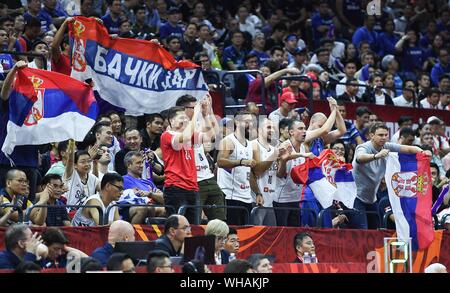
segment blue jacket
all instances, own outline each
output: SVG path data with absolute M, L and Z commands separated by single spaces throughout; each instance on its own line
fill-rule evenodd
M 102 247 L 96 248 L 93 252 L 91 256 L 92 257 L 99 261 L 102 265 L 102 266 L 106 266 L 107 263 L 110 257 L 113 253 L 114 249 L 112 245 L 110 243 L 106 242 Z
M 15 254 L 8 250 L 4 250 L 6 251 L 0 252 L 0 269 L 14 269 L 22 262 Z M 24 257 L 23 262 L 27 261 L 36 262 L 36 255 L 27 252 Z

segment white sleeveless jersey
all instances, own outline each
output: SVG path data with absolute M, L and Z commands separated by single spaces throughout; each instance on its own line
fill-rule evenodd
M 214 175 L 211 171 L 208 161 L 205 154 L 204 148 L 202 144 L 195 144 L 194 146 L 194 150 L 195 162 L 197 173 L 197 182 L 199 182 L 214 177 Z
M 273 207 L 273 197 L 276 190 L 276 185 L 277 161 L 274 161 L 270 167 L 262 174 L 257 178 L 257 183 L 260 191 L 263 196 L 264 202 L 264 207 Z M 254 140 L 251 144 L 257 144 L 259 149 L 260 160 L 264 162 L 268 158 L 274 154 L 275 148 L 269 144 L 269 149 L 266 149 L 258 140 Z M 253 192 L 254 198 L 255 202 L 255 195 Z
M 226 196 L 225 198 L 229 200 L 235 200 L 247 203 L 251 203 L 252 199 L 250 185 L 250 177 L 251 167 L 240 166 L 230 169 L 218 168 L 217 181 L 218 184 Z M 245 146 L 240 143 L 236 138 L 234 134 L 230 134 L 225 138 L 231 141 L 234 145 L 234 149 L 228 159 L 233 160 L 249 160 L 253 159 L 252 147 L 248 139 Z
M 300 202 L 303 189 L 303 184 L 297 184 L 292 181 L 291 174 L 291 170 L 295 167 L 304 163 L 306 158 L 301 157 L 293 160 L 289 160 L 286 164 L 286 178 L 281 178 L 277 177 L 276 190 L 273 199 L 275 202 L 279 203 Z M 300 148 L 300 153 L 305 153 L 305 148 L 303 143 Z
M 82 214 L 83 208 L 80 208 L 76 213 L 72 221 L 72 226 L 95 226 L 95 222 L 90 218 L 88 218 Z M 107 209 L 104 205 L 99 194 L 97 192 L 96 194 L 89 196 L 86 200 L 86 204 L 89 200 L 93 199 L 97 199 L 103 212 L 103 217 L 106 213 Z M 111 209 L 108 216 L 108 223 L 105 223 L 106 225 L 111 224 L 114 220 L 114 216 L 117 209 L 117 206 L 116 206 L 112 208 Z M 115 204 L 117 202 L 113 201 L 108 205 L 108 207 Z

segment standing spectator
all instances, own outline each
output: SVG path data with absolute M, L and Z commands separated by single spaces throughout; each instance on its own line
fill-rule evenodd
M 176 256 L 180 256 L 182 247 L 183 247 L 185 238 L 191 231 L 191 227 L 187 219 L 184 216 L 175 214 L 168 217 L 165 224 L 164 230 L 164 234 L 158 238 L 155 242 L 155 250 L 161 250 L 167 253 L 169 257 Z
M 182 60 L 183 56 L 183 52 L 181 50 L 181 44 L 180 39 L 178 36 L 174 35 L 169 35 L 165 40 L 167 51 L 173 56 L 176 61 L 178 61 Z
M 285 46 L 284 45 L 283 41 L 287 31 L 287 27 L 286 24 L 280 22 L 274 26 L 271 35 L 266 41 L 264 49 L 266 51 L 272 50 L 272 48 L 276 46 L 281 48 Z
M 151 15 L 155 16 L 158 15 L 156 11 L 150 8 L 150 11 L 148 11 L 146 6 L 137 6 L 133 9 L 135 17 L 135 21 L 131 29 L 132 34 L 138 39 L 148 40 L 153 37 L 157 30 L 157 21 L 152 21 Z
M 188 59 L 193 60 L 196 53 L 200 52 L 203 50 L 203 46 L 197 40 L 196 42 L 197 30 L 198 32 L 197 25 L 194 23 L 189 23 L 186 27 L 186 29 L 183 35 L 183 39 L 181 41 L 181 49 L 183 52 L 185 60 L 186 59 Z
M 45 32 L 51 31 L 54 33 L 56 32 L 56 28 L 54 24 L 53 23 L 52 17 L 46 13 L 45 14 L 41 8 L 41 0 L 27 0 L 27 7 L 28 11 L 24 13 L 24 17 L 27 22 L 30 18 L 38 18 L 41 24 L 41 28 L 42 32 L 47 33 Z
M 302 232 L 297 234 L 296 234 L 294 238 L 294 248 L 296 252 L 296 257 L 294 261 L 292 262 L 297 263 L 303 263 L 303 257 L 306 252 L 310 255 L 315 254 L 315 247 L 314 242 L 310 234 L 306 232 Z
M 380 56 L 393 55 L 396 53 L 395 46 L 398 41 L 399 41 L 399 37 L 394 31 L 394 24 L 393 20 L 389 19 L 385 21 L 384 26 L 384 31 L 378 35 L 377 44 L 378 48 L 377 53 Z
M 234 132 L 228 135 L 221 141 L 217 160 L 218 168 L 217 181 L 225 196 L 227 206 L 236 206 L 243 207 L 248 210 L 248 215 L 240 210 L 232 209 L 227 209 L 227 219 L 229 224 L 242 225 L 246 224 L 246 217 L 250 214 L 252 207 L 251 203 L 252 201 L 250 181 L 250 173 L 257 163 L 253 158 L 253 154 L 251 145 L 249 141 L 250 137 L 250 131 L 253 126 L 253 119 L 252 115 L 246 112 L 235 114 L 235 128 Z M 263 199 L 260 193 L 257 197 L 258 202 Z
M 431 79 L 434 86 L 438 86 L 439 81 L 441 76 L 450 74 L 450 64 L 448 54 L 448 49 L 444 48 L 443 48 L 439 50 L 439 62 L 433 66 L 433 67 L 431 71 Z
M 409 146 L 413 145 L 414 139 L 415 139 L 414 132 L 412 129 L 412 128 L 407 127 L 402 129 L 401 130 L 399 135 L 398 144 L 403 145 L 409 145 Z
M 353 174 L 357 188 L 357 196 L 354 203 L 354 209 L 360 212 L 350 217 L 350 227 L 361 229 L 377 227 L 377 224 L 372 222 L 368 223 L 368 219 L 366 211 L 376 211 L 376 192 L 381 181 L 385 173 L 386 165 L 386 158 L 390 151 L 404 153 L 415 154 L 423 151 L 419 147 L 413 146 L 400 145 L 388 142 L 389 128 L 382 123 L 376 123 L 371 126 L 370 131 L 371 140 L 358 146 L 355 151 L 353 162 Z M 424 152 L 427 156 L 431 157 L 431 152 Z
M 160 31 L 160 39 L 164 42 L 167 37 L 173 35 L 179 37 L 177 38 L 182 38 L 183 34 L 183 28 L 177 23 L 179 22 L 181 18 L 181 14 L 179 9 L 175 7 L 171 7 L 168 12 L 168 21 L 162 25 L 161 24 Z
M 258 138 L 252 141 L 251 142 L 253 150 L 253 158 L 257 161 L 254 169 L 250 176 L 251 180 L 256 180 L 259 191 L 263 198 L 262 204 L 254 198 L 255 205 L 269 207 L 273 207 L 273 199 L 276 188 L 276 175 L 277 167 L 276 162 L 278 155 L 278 151 L 272 144 L 276 140 L 274 136 L 276 129 L 275 125 L 279 123 L 276 123 L 266 118 L 260 122 L 258 133 Z M 274 210 L 270 209 L 261 209 L 256 214 L 255 225 L 259 225 L 276 226 L 276 220 Z
M 100 216 L 102 215 L 106 218 L 106 212 L 108 208 L 116 203 L 124 189 L 123 186 L 123 179 L 118 173 L 106 173 L 101 180 L 101 190 L 97 193 L 90 196 L 86 199 L 85 205 L 91 205 L 99 207 L 102 211 L 101 214 L 97 208 L 91 208 L 83 207 L 78 210 L 72 221 L 72 226 L 98 226 L 103 222 Z M 109 211 L 109 214 L 105 224 L 110 224 L 114 221 L 120 220 L 117 206 L 113 206 Z
M 347 130 L 346 132 L 341 138 L 347 146 L 348 145 L 358 145 L 363 143 L 365 141 L 363 141 L 359 132 L 351 121 L 345 120 L 345 125 Z M 338 106 L 338 110 L 343 118 L 344 120 L 346 117 L 346 111 L 345 102 L 338 100 L 337 102 Z
M 64 34 L 68 24 L 75 19 L 71 17 L 67 17 L 61 25 L 56 33 L 53 41 L 51 46 L 51 50 L 52 70 L 66 75 L 70 75 L 71 73 L 70 47 L 69 40 Z
M 273 122 L 275 126 L 278 126 L 279 122 L 283 119 L 287 118 L 291 118 L 293 115 L 292 111 L 293 111 L 298 101 L 295 97 L 294 93 L 291 91 L 287 91 L 281 95 L 280 100 L 280 107 L 274 111 L 270 113 L 269 117 L 268 118 Z
M 5 175 L 11 168 L 11 159 L 14 163 L 16 168 L 24 171 L 29 182 L 29 195 L 31 200 L 34 199 L 36 190 L 37 178 L 38 156 L 38 146 L 32 145 L 27 145 L 23 146 L 16 146 L 12 154 L 7 158 L 4 153 L 0 151 L 0 187 L 5 187 Z M 13 82 L 15 78 L 18 67 L 19 68 L 25 67 L 27 64 L 23 61 L 18 61 L 8 74 L 4 82 L 1 90 L 0 111 L 0 144 L 2 146 L 7 135 L 7 126 L 9 118 L 9 100 L 12 89 Z
M 99 261 L 103 265 L 101 266 L 106 266 L 108 260 L 113 253 L 114 247 L 117 242 L 131 242 L 135 241 L 135 232 L 133 226 L 129 223 L 125 221 L 121 220 L 117 220 L 112 223 L 109 228 L 108 237 L 107 242 L 101 247 L 96 248 L 92 253 L 91 257 Z
M 32 46 L 33 42 L 37 40 L 41 33 L 41 25 L 40 20 L 34 17 L 29 17 L 26 21 L 23 34 L 21 34 L 17 40 L 18 46 L 20 52 L 25 53 L 29 52 L 32 48 Z
M 168 117 L 170 129 L 164 132 L 161 137 L 161 148 L 164 160 L 164 171 L 165 175 L 164 188 L 164 196 L 165 204 L 174 206 L 177 211 L 183 205 L 198 205 L 199 200 L 196 168 L 193 148 L 193 144 L 201 139 L 200 134 L 195 132 L 196 124 L 201 115 L 201 109 L 203 102 L 198 102 L 194 107 L 194 113 L 191 122 L 186 114 L 186 108 L 177 106 L 173 107 L 169 110 Z M 197 212 L 195 209 L 187 209 L 186 216 L 190 222 L 195 222 Z
M 36 205 L 48 205 L 48 207 L 44 207 L 34 208 L 31 213 L 31 216 L 37 214 L 35 225 L 56 226 L 70 226 L 70 222 L 66 208 L 61 206 L 66 204 L 61 198 L 61 196 L 64 192 L 64 185 L 61 176 L 56 174 L 47 174 L 42 180 L 42 185 L 44 186 L 44 190 L 36 195 Z
M 125 143 L 125 147 L 116 154 L 115 159 L 115 165 L 114 167 L 115 171 L 121 175 L 126 175 L 127 171 L 126 165 L 124 163 L 124 159 L 126 154 L 131 151 L 141 151 L 142 138 L 140 132 L 135 128 L 127 128 L 124 133 Z
M 14 269 L 22 262 L 30 261 L 34 262 L 36 261 L 37 251 L 38 246 L 42 243 L 41 237 L 36 233 L 33 234 L 29 227 L 24 224 L 16 224 L 9 227 L 5 234 L 5 246 L 6 250 L 0 253 L 0 269 Z
M 371 15 L 364 15 L 364 26 L 358 28 L 353 35 L 352 39 L 352 43 L 357 47 L 359 47 L 361 42 L 363 41 L 367 42 L 370 46 L 371 50 L 375 52 L 377 51 L 377 34 L 374 29 L 376 18 L 375 20 L 375 16 Z
M 312 15 L 311 19 L 311 23 L 313 31 L 313 37 L 314 47 L 318 47 L 320 40 L 328 35 L 333 28 L 333 26 L 338 27 L 339 23 L 338 19 L 334 16 L 332 11 L 327 0 L 320 0 L 318 10 L 315 14 Z
M 164 131 L 163 127 L 164 121 L 163 117 L 159 113 L 149 114 L 146 118 L 146 128 L 141 130 L 142 144 L 142 148 L 148 148 L 152 150 L 152 151 L 156 151 L 160 146 L 160 141 L 161 135 Z
M 405 36 L 400 39 L 395 46 L 396 50 L 402 57 L 402 63 L 401 61 L 402 68 L 402 72 L 406 78 L 416 79 L 418 73 L 426 69 L 427 65 L 426 56 L 424 51 L 418 44 L 417 34 L 416 31 L 412 29 L 408 29 Z
M 103 22 L 103 24 L 107 29 L 110 35 L 111 34 L 119 34 L 119 30 L 120 24 L 123 19 L 121 15 L 122 10 L 121 9 L 121 1 L 119 0 L 109 0 L 107 1 L 108 7 L 108 13 L 106 14 L 101 18 Z
M 291 177 L 291 170 L 305 161 L 304 157 L 307 157 L 304 143 L 306 135 L 306 128 L 303 122 L 296 120 L 291 120 L 289 127 L 289 131 L 290 139 L 280 145 L 283 149 L 278 160 L 278 163 L 276 189 L 273 199 L 273 205 L 275 208 L 280 207 L 300 208 L 301 193 L 299 192 L 304 186 L 294 183 Z M 300 223 L 300 212 L 292 210 L 275 210 L 275 213 L 278 226 L 289 226 L 298 227 Z
M 264 64 L 268 59 L 269 61 L 270 57 L 264 50 L 266 41 L 264 34 L 259 32 L 260 33 L 256 33 L 254 39 L 253 37 L 252 46 L 253 44 L 252 49 L 249 54 L 252 54 L 257 56 L 259 60 L 259 64 Z
M 28 67 L 31 68 L 45 70 L 51 71 L 51 67 L 50 50 L 48 44 L 42 40 L 36 40 L 32 45 L 32 49 L 31 53 L 42 56 L 43 57 L 35 57 L 32 62 L 28 63 Z
M 232 33 L 231 41 L 232 45 L 225 48 L 223 53 L 222 60 L 222 65 L 226 68 L 230 70 L 239 70 L 243 69 L 244 65 L 244 58 L 248 52 L 243 46 L 244 42 L 244 35 L 241 31 L 237 31 Z

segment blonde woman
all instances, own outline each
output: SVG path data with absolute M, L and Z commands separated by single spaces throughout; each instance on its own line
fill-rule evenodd
M 205 235 L 213 235 L 216 237 L 215 248 L 215 257 L 216 265 L 228 264 L 229 262 L 230 253 L 224 249 L 224 245 L 227 238 L 229 232 L 229 228 L 227 224 L 223 221 L 218 219 L 213 220 L 209 221 L 206 227 L 205 231 Z

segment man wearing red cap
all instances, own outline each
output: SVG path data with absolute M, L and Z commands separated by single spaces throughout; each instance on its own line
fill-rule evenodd
M 276 125 L 276 129 L 278 125 L 280 120 L 284 118 L 290 118 L 294 116 L 294 115 L 293 111 L 297 103 L 297 100 L 294 93 L 291 91 L 286 91 L 281 95 L 280 100 L 280 104 L 279 108 L 274 111 L 269 115 L 269 119 Z

